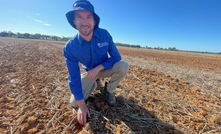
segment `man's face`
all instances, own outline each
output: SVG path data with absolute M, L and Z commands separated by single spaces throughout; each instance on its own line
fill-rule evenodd
M 92 13 L 88 11 L 75 11 L 75 16 L 74 21 L 73 19 L 75 26 L 76 24 L 76 27 L 79 31 L 80 35 L 84 38 L 87 38 L 92 37 L 93 29 L 94 29 L 95 21 Z

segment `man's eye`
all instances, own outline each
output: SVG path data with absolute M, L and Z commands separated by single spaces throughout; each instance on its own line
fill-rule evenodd
M 92 20 L 92 17 L 88 17 L 88 20 Z

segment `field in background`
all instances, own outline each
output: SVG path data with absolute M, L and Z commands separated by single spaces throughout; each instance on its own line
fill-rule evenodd
M 35 40 L 4 38 L 0 38 L 0 132 L 7 133 L 105 133 L 162 133 L 221 133 L 221 127 L 221 56 L 218 55 L 163 51 L 119 47 L 120 52 L 124 60 L 128 62 L 131 67 L 127 76 L 120 84 L 116 90 L 117 106 L 111 108 L 104 102 L 104 98 L 99 89 L 96 89 L 94 93 L 90 96 L 87 103 L 92 117 L 88 123 L 83 127 L 78 124 L 76 118 L 76 114 L 72 113 L 69 101 L 70 92 L 67 82 L 67 69 L 62 54 L 62 49 L 65 42 L 58 42 Z
M 120 47 L 121 54 L 123 55 L 125 60 L 126 60 L 131 64 L 129 65 L 134 65 L 138 66 L 142 68 L 153 70 L 159 72 L 170 75 L 189 82 L 194 85 L 200 87 L 200 88 L 209 92 L 212 92 L 221 94 L 221 55 L 219 54 L 209 54 L 195 53 L 175 51 L 155 50 L 142 49 L 132 48 Z

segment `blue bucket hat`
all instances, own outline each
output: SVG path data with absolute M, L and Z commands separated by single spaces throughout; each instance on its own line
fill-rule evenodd
M 75 16 L 74 12 L 77 11 L 82 10 L 89 11 L 93 13 L 94 18 L 96 25 L 95 23 L 94 29 L 98 28 L 99 22 L 100 22 L 100 18 L 95 12 L 94 7 L 89 1 L 85 0 L 77 0 L 73 5 L 73 10 L 70 11 L 66 13 L 66 17 L 70 25 L 76 29 L 76 26 L 73 21 L 75 17 Z

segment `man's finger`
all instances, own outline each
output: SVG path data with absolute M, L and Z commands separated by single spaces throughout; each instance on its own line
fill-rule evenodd
M 79 124 L 83 125 L 82 124 L 82 122 L 81 115 L 77 117 Z
M 79 123 L 82 125 L 85 125 L 87 120 L 86 116 L 81 115 L 79 119 Z
M 88 78 L 91 78 L 91 74 L 89 72 L 87 75 Z
M 85 117 L 82 115 L 81 117 L 82 125 L 86 124 L 85 123 Z
M 86 120 L 85 116 L 81 115 L 80 115 L 78 119 L 78 121 L 81 125 L 85 125 L 86 121 Z
M 83 124 L 86 124 L 87 118 L 85 117 L 87 117 L 86 115 L 83 119 Z

